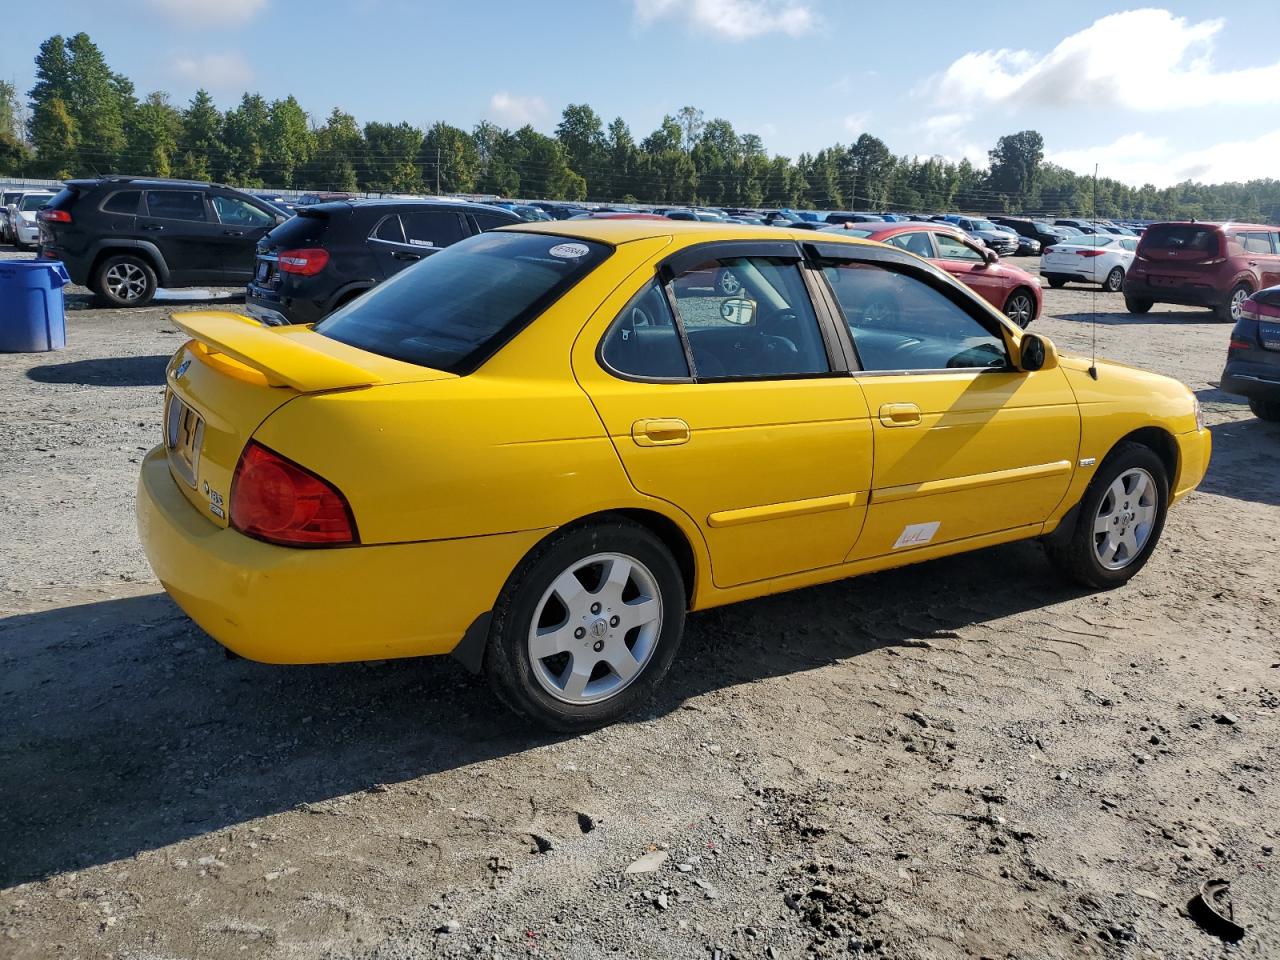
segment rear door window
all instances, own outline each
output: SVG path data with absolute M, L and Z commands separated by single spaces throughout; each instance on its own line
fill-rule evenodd
M 401 244 L 405 242 L 404 234 L 399 216 L 393 214 L 382 219 L 377 225 L 371 235 L 372 239 L 388 242 Z
M 1239 235 L 1239 241 L 1245 252 L 1259 254 L 1272 254 L 1272 249 L 1270 235 L 1265 232 L 1244 232 Z
M 141 199 L 141 191 L 137 190 L 117 191 L 103 203 L 101 208 L 104 212 L 128 215 L 135 215 L 138 211 Z
M 211 202 L 220 222 L 224 224 L 252 227 L 264 227 L 274 222 L 274 218 L 266 212 L 239 198 L 218 195 L 211 198 Z
M 602 343 L 601 358 L 608 369 L 623 376 L 649 380 L 689 379 L 690 374 L 683 342 L 675 324 L 671 309 L 661 284 L 655 279 L 646 284 L 627 304 L 611 326 Z
M 608 257 L 613 248 L 598 242 L 539 233 L 508 232 L 476 235 L 452 246 L 399 273 L 326 318 L 314 329 L 329 338 L 380 355 L 457 374 L 469 374 Z
M 482 211 L 473 213 L 473 217 L 482 231 L 490 230 L 509 225 L 518 222 L 516 219 Z
M 957 261 L 983 262 L 984 258 L 980 252 L 966 244 L 959 239 L 948 234 L 934 233 L 934 239 L 937 245 L 938 252 L 937 256 L 941 259 Z
M 405 235 L 405 242 L 410 245 L 432 247 L 447 247 L 457 242 L 467 235 L 462 219 L 458 214 L 450 211 L 418 211 L 400 213 L 400 219 Z
M 207 215 L 203 193 L 198 191 L 154 190 L 146 193 L 149 216 L 157 218 L 190 221 L 207 221 Z
M 924 258 L 931 258 L 935 256 L 927 231 L 914 231 L 895 235 L 889 238 L 888 243 Z

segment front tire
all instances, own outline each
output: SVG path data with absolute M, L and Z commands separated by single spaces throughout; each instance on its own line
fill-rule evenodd
M 1059 277 L 1048 277 L 1047 280 L 1051 288 L 1056 289 L 1061 289 L 1066 285 L 1067 281 L 1065 278 Z
M 1004 309 L 1005 315 L 1021 328 L 1026 328 L 1035 318 L 1035 301 L 1031 293 L 1024 288 L 1016 288 L 1006 301 Z
M 1243 302 L 1251 295 L 1252 289 L 1248 284 L 1240 283 L 1233 288 L 1225 301 L 1213 310 L 1218 320 L 1225 322 L 1239 322 Z
M 1093 589 L 1110 589 L 1124 584 L 1142 569 L 1158 542 L 1164 525 L 1168 502 L 1169 479 L 1164 464 L 1151 448 L 1134 442 L 1126 442 L 1117 446 L 1103 462 L 1080 503 L 1073 531 L 1057 531 L 1045 541 L 1046 551 L 1051 562 L 1063 575 L 1081 585 Z
M 581 732 L 613 723 L 648 700 L 667 672 L 679 646 L 684 627 L 686 595 L 681 572 L 667 547 L 649 530 L 618 517 L 558 531 L 534 549 L 511 576 L 495 605 L 485 660 L 486 672 L 498 697 L 520 715 L 556 732 Z
M 1251 410 L 1258 419 L 1271 422 L 1280 421 L 1280 400 L 1267 400 L 1255 398 L 1250 398 L 1248 402 Z
M 93 278 L 91 285 L 99 301 L 106 305 L 116 307 L 141 307 L 151 302 L 159 285 L 155 271 L 147 260 L 131 254 L 119 254 L 105 259 L 99 266 Z
M 1122 267 L 1116 265 L 1108 274 L 1103 283 L 1102 287 L 1104 291 L 1112 293 L 1120 292 L 1122 289 L 1125 272 Z

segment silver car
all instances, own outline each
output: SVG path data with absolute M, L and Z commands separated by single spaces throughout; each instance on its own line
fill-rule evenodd
M 14 235 L 14 243 L 20 250 L 39 243 L 39 230 L 36 215 L 56 194 L 49 191 L 28 191 L 22 193 L 15 202 L 7 206 L 9 222 Z

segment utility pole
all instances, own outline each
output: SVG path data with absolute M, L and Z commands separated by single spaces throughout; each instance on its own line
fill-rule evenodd
M 440 195 L 440 173 L 441 153 L 441 149 L 438 145 L 437 149 L 436 168 L 436 188 L 435 192 L 437 196 Z

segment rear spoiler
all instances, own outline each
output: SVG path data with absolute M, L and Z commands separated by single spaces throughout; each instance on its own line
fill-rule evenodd
M 313 335 L 288 327 L 267 327 L 250 318 L 226 312 L 191 312 L 172 314 L 174 324 L 211 352 L 224 355 L 263 375 L 272 387 L 287 387 L 302 393 L 313 393 L 331 390 L 368 386 L 382 382 L 381 376 L 311 345 Z M 326 339 L 325 343 L 342 350 L 342 345 Z

